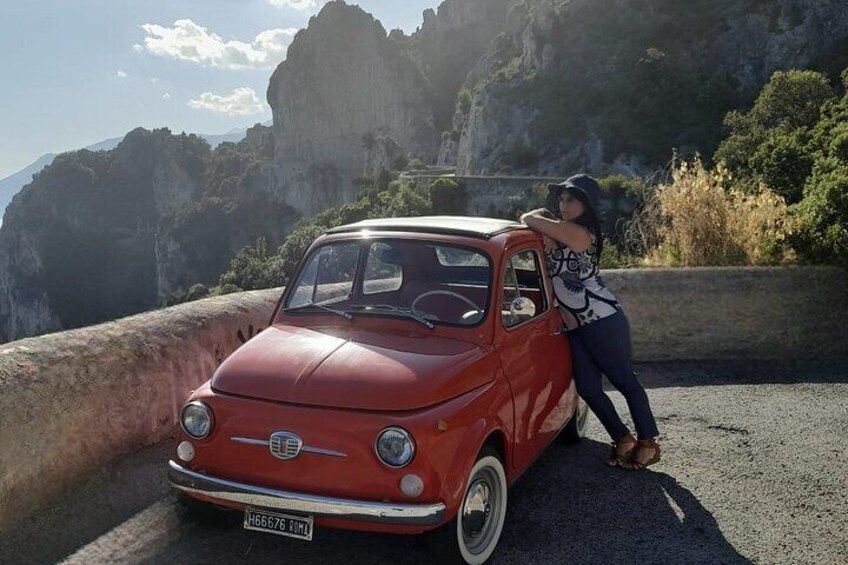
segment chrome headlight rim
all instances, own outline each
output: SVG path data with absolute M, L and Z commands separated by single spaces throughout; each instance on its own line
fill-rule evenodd
M 209 437 L 213 431 L 215 426 L 215 422 L 214 415 L 210 407 L 205 403 L 201 401 L 192 401 L 185 404 L 181 410 L 180 415 L 180 424 L 182 431 L 195 440 L 201 440 Z M 202 435 L 196 435 L 187 429 L 185 425 L 185 412 L 191 408 L 200 408 L 205 414 L 209 421 L 209 425 L 207 433 Z
M 399 426 L 390 426 L 382 429 L 377 435 L 373 447 L 376 458 L 385 466 L 392 469 L 400 469 L 408 466 L 414 460 L 416 453 L 416 445 L 411 433 Z M 388 432 L 395 432 L 401 434 L 410 446 L 410 454 L 407 460 L 401 464 L 393 464 L 383 459 L 380 453 L 379 446 L 381 438 Z

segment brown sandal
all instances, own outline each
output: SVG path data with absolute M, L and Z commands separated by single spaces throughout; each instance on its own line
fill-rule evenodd
M 638 444 L 637 440 L 631 434 L 627 434 L 625 437 L 612 444 L 612 449 L 609 456 L 606 460 L 606 464 L 613 467 L 618 467 L 622 466 L 628 462 L 637 448 Z
M 642 470 L 660 461 L 661 457 L 661 450 L 654 438 L 649 440 L 639 440 L 637 444 L 637 448 L 632 451 L 628 460 L 622 464 L 622 467 L 629 470 Z M 644 459 L 646 452 L 652 453 L 648 459 Z

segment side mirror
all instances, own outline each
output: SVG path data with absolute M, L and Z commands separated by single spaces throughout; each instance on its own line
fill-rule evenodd
M 510 313 L 523 320 L 529 319 L 535 316 L 536 312 L 536 305 L 532 300 L 526 297 L 515 297 L 510 304 Z

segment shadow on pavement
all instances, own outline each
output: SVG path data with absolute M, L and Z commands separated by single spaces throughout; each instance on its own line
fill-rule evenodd
M 42 507 L 35 509 L 8 531 L 0 532 L 0 564 L 26 563 L 32 565 L 56 563 L 84 544 L 96 539 L 157 501 L 169 492 L 163 463 L 174 452 L 175 441 L 168 439 L 156 445 L 144 448 L 85 476 Z
M 628 472 L 606 467 L 603 461 L 608 449 L 605 444 L 585 439 L 579 446 L 553 445 L 510 492 L 510 508 L 505 529 L 497 551 L 490 564 L 594 563 L 636 563 L 643 565 L 654 563 L 711 563 L 736 564 L 749 563 L 725 539 L 711 513 L 671 476 L 656 472 Z M 426 536 L 396 536 L 317 529 L 312 543 L 241 530 L 241 514 L 230 513 L 216 525 L 197 524 L 181 513 L 182 531 L 178 539 L 163 547 L 147 562 L 158 563 L 243 563 L 283 559 L 304 564 L 323 563 L 413 564 L 438 562 L 428 552 Z
M 643 385 L 647 388 L 703 386 L 708 385 L 792 384 L 807 383 L 848 383 L 848 361 L 811 359 L 778 360 L 753 360 L 640 362 L 635 364 L 635 371 Z
M 570 448 L 552 446 L 515 486 L 511 492 L 510 526 L 501 541 L 503 548 L 533 547 L 525 561 L 516 558 L 515 563 L 552 563 L 570 559 L 576 563 L 637 563 L 641 564 L 696 563 L 749 563 L 724 537 L 710 511 L 690 492 L 669 475 L 654 471 L 636 472 L 607 467 L 604 462 L 609 450 L 608 445 L 585 439 L 580 445 Z

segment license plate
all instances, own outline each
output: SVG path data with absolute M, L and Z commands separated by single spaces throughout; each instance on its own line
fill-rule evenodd
M 313 517 L 296 516 L 247 507 L 244 516 L 244 528 L 246 529 L 286 536 L 308 541 L 312 541 L 313 527 Z

